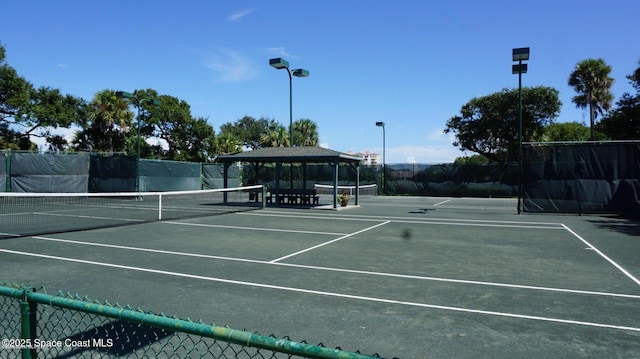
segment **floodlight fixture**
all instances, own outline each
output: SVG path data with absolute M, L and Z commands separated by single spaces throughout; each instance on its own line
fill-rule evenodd
M 277 69 L 288 69 L 289 67 L 289 62 L 281 58 L 272 58 L 274 59 L 270 59 L 269 62 L 270 66 L 271 66 Z
M 131 93 L 123 91 L 117 91 L 116 94 L 117 97 L 120 98 L 131 98 L 134 96 Z
M 529 46 L 524 48 L 516 48 L 512 50 L 512 55 L 513 61 L 524 61 L 529 60 L 530 50 Z
M 515 64 L 513 65 L 512 66 L 512 74 L 522 74 L 527 73 L 528 68 L 527 64 Z
M 308 77 L 309 75 L 309 71 L 304 69 L 296 69 L 292 71 L 292 75 L 298 77 Z

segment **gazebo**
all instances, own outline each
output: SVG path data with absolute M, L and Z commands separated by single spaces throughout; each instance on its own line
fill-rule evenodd
M 360 164 L 363 158 L 325 148 L 314 146 L 301 146 L 299 147 L 267 147 L 231 155 L 224 155 L 217 157 L 217 161 L 224 164 L 224 188 L 228 187 L 228 170 L 232 163 L 239 162 L 254 164 L 267 163 L 274 163 L 276 167 L 275 170 L 275 187 L 273 190 L 277 197 L 281 190 L 280 185 L 280 176 L 283 163 L 299 163 L 303 165 L 303 183 L 306 183 L 306 165 L 310 163 L 328 163 L 332 165 L 334 170 L 333 181 L 333 208 L 337 210 L 338 204 L 338 166 L 342 163 L 347 163 L 355 169 L 356 177 L 355 205 L 359 204 L 359 188 Z

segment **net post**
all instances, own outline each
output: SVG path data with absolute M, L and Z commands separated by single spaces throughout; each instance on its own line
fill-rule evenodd
M 266 199 L 265 201 L 266 195 L 266 186 L 263 185 L 262 188 L 261 204 L 261 208 L 264 209 L 266 208 Z
M 162 219 L 162 194 L 161 192 L 158 196 L 158 221 L 161 221 Z

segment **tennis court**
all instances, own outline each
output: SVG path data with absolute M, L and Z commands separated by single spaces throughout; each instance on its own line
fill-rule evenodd
M 48 292 L 69 291 L 181 317 L 291 338 L 389 358 L 640 357 L 640 227 L 637 222 L 612 217 L 580 216 L 516 215 L 516 200 L 379 196 L 360 198 L 360 206 L 341 211 L 269 207 L 262 210 L 226 214 L 0 240 L 0 270 L 3 281 L 44 286 Z

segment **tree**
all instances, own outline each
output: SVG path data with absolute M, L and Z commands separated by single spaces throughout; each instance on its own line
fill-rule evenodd
M 636 140 L 640 139 L 640 65 L 633 73 L 627 76 L 631 85 L 636 89 L 636 94 L 624 93 L 620 99 L 616 103 L 616 108 L 608 113 L 597 125 L 597 129 L 605 134 L 613 140 Z
M 32 136 L 44 138 L 49 145 L 50 149 L 60 150 L 65 148 L 67 144 L 65 139 L 61 136 L 52 134 L 51 130 L 59 128 L 70 128 L 73 123 L 81 122 L 80 118 L 86 114 L 86 104 L 84 100 L 70 95 L 62 95 L 58 89 L 45 87 L 41 87 L 37 89 L 30 88 L 28 92 L 29 100 L 18 109 L 13 118 L 12 124 L 17 128 L 21 129 L 20 135 L 28 139 Z
M 293 145 L 298 146 L 317 146 L 318 140 L 318 136 L 317 127 L 316 123 L 308 119 L 301 119 L 294 122 L 293 125 Z
M 76 150 L 102 152 L 121 152 L 126 151 L 131 152 L 131 146 L 127 146 L 127 137 L 131 132 L 131 125 L 134 114 L 129 108 L 129 102 L 125 99 L 117 97 L 115 91 L 111 90 L 104 90 L 97 93 L 89 104 L 87 117 L 84 121 L 80 121 L 82 129 L 75 134 L 72 142 Z
M 499 162 L 508 161 L 517 161 L 519 140 L 518 103 L 518 89 L 505 89 L 487 96 L 474 98 L 461 107 L 461 114 L 450 118 L 447 122 L 444 133 L 455 133 L 456 140 L 453 144 L 463 151 L 468 150 L 484 156 L 491 161 Z M 553 88 L 540 86 L 522 88 L 522 117 L 523 141 L 535 141 L 541 138 L 544 126 L 554 121 L 560 111 L 561 103 L 558 97 L 558 91 Z
M 221 134 L 215 138 L 216 150 L 216 154 L 221 155 L 227 155 L 234 154 L 242 152 L 242 145 L 236 138 L 229 134 Z
M 636 140 L 640 139 L 640 95 L 633 95 L 626 93 L 616 102 L 616 109 L 607 114 L 596 126 L 597 130 L 605 134 L 612 140 Z
M 263 147 L 287 147 L 290 145 L 289 140 L 289 133 L 286 128 L 280 125 L 278 125 L 263 134 L 261 138 L 261 142 Z
M 149 116 L 145 116 L 141 125 L 143 138 L 154 137 L 160 139 L 162 143 L 152 148 L 145 139 L 142 143 L 145 147 L 145 157 L 156 157 L 165 159 L 187 161 L 198 161 L 206 156 L 204 152 L 201 156 L 195 153 L 199 150 L 207 147 L 209 137 L 213 138 L 214 132 L 212 127 L 207 128 L 204 136 L 193 134 L 194 129 L 198 127 L 197 121 L 191 115 L 189 103 L 168 95 L 158 96 L 156 92 L 150 89 L 145 91 L 135 91 L 142 98 L 157 98 L 161 101 L 159 106 L 146 106 Z M 203 124 L 207 124 L 205 119 Z
M 5 48 L 0 43 L 0 123 L 8 124 L 10 120 L 14 119 L 17 116 L 20 109 L 26 107 L 29 103 L 29 95 L 33 87 L 28 81 L 18 75 L 15 69 L 8 65 L 5 60 Z
M 473 156 L 458 157 L 454 160 L 454 164 L 459 165 L 481 165 L 486 164 L 489 162 L 487 158 L 481 155 L 471 155 Z
M 241 142 L 243 146 L 253 149 L 264 147 L 262 140 L 264 134 L 268 132 L 273 128 L 275 128 L 279 125 L 272 119 L 261 118 L 257 120 L 249 116 L 245 116 L 232 124 L 228 122 L 220 126 L 220 133 L 223 134 L 233 136 Z
M 574 122 L 567 123 L 553 123 L 545 126 L 542 138 L 542 142 L 552 142 L 575 141 L 588 141 L 590 138 L 590 129 L 582 123 Z
M 578 63 L 569 78 L 568 84 L 573 87 L 578 94 L 572 100 L 578 108 L 589 108 L 591 135 L 591 139 L 595 140 L 595 121 L 598 115 L 603 115 L 610 109 L 613 98 L 611 91 L 614 79 L 609 77 L 612 70 L 603 59 L 587 59 Z
M 0 45 L 0 147 L 27 150 L 35 149 L 35 145 L 31 141 L 31 136 L 42 137 L 49 143 L 49 149 L 60 150 L 66 148 L 66 141 L 61 135 L 51 135 L 51 129 L 61 128 L 67 128 L 86 115 L 86 104 L 84 100 L 70 95 L 64 95 L 57 89 L 42 87 L 35 89 L 33 85 L 18 75 L 16 71 L 5 62 L 5 51 L 4 46 Z

